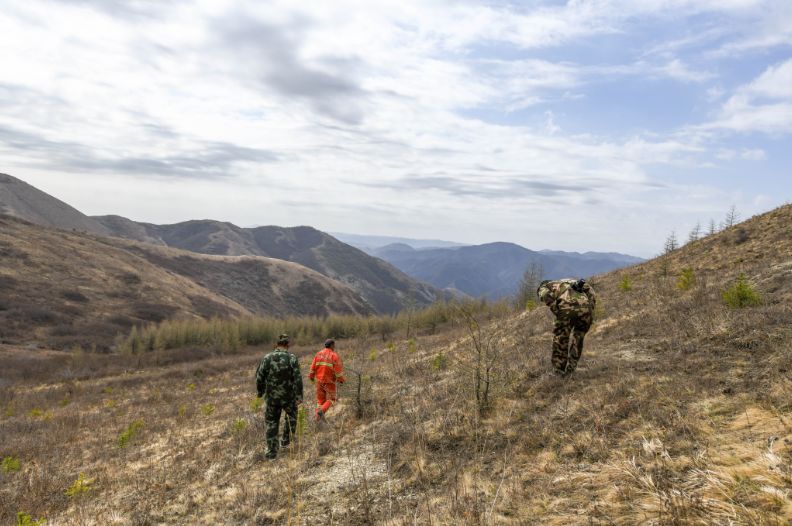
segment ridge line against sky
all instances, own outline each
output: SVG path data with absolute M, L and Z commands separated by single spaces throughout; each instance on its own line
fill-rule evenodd
M 473 244 L 507 240 L 529 248 L 627 253 L 647 257 L 659 252 L 672 229 L 681 240 L 696 223 L 720 222 L 733 203 L 745 218 L 788 202 L 792 194 L 792 4 L 784 0 L 592 0 L 503 2 L 449 1 L 219 2 L 215 1 L 3 0 L 0 12 L 0 168 L 93 215 L 116 214 L 157 224 L 209 217 L 239 224 L 310 225 L 325 231 L 442 239 Z

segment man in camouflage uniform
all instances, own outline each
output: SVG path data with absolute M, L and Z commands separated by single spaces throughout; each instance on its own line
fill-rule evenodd
M 282 334 L 278 338 L 277 347 L 262 359 L 256 371 L 256 384 L 258 397 L 266 397 L 265 423 L 266 427 L 266 439 L 267 445 L 266 456 L 269 460 L 276 458 L 279 447 L 278 437 L 281 412 L 285 412 L 285 424 L 280 445 L 284 447 L 288 445 L 296 431 L 298 405 L 302 403 L 303 397 L 303 382 L 298 360 L 296 356 L 288 352 L 290 340 L 288 335 Z
M 546 280 L 541 283 L 537 293 L 541 301 L 548 306 L 556 317 L 553 333 L 552 357 L 551 361 L 557 375 L 566 377 L 574 371 L 582 353 L 584 338 L 593 321 L 593 314 L 596 302 L 596 296 L 591 286 L 584 279 L 563 279 L 555 281 Z

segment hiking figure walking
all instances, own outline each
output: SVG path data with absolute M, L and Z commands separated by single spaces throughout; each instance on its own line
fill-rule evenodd
M 312 382 L 316 382 L 317 402 L 317 408 L 315 416 L 317 421 L 323 420 L 325 415 L 329 409 L 337 400 L 336 387 L 336 383 L 343 384 L 345 381 L 341 359 L 335 351 L 335 342 L 331 339 L 327 339 L 324 344 L 324 348 L 315 355 L 310 368 L 309 378 Z
M 289 335 L 281 334 L 278 339 L 276 348 L 264 356 L 258 366 L 256 373 L 256 384 L 258 397 L 265 397 L 266 401 L 265 419 L 266 431 L 266 443 L 267 447 L 265 455 L 268 459 L 276 458 L 279 446 L 287 447 L 296 431 L 298 405 L 302 403 L 303 397 L 303 382 L 297 357 L 288 351 L 290 340 Z M 285 413 L 285 420 L 283 434 L 279 444 L 278 437 L 281 412 Z
M 551 362 L 557 375 L 565 377 L 572 373 L 575 369 L 582 353 L 584 338 L 593 321 L 593 314 L 597 298 L 592 287 L 584 279 L 562 279 L 554 281 L 547 280 L 542 281 L 537 291 L 540 300 L 551 309 L 556 318 L 553 331 L 553 338 Z

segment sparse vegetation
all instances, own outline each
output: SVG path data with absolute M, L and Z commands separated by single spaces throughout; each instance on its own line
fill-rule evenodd
M 264 403 L 263 398 L 259 397 L 255 397 L 253 398 L 252 398 L 249 405 L 252 412 L 256 413 L 260 410 Z
M 689 267 L 684 267 L 680 272 L 677 279 L 677 287 L 679 290 L 686 291 L 691 289 L 695 284 L 695 273 L 693 268 Z
M 632 283 L 628 274 L 625 273 L 623 277 L 619 283 L 619 289 L 624 292 L 630 292 L 633 288 Z
M 238 418 L 231 424 L 231 432 L 235 434 L 239 434 L 243 432 L 247 429 L 248 425 L 247 421 L 242 418 Z
M 541 264 L 537 262 L 532 262 L 525 271 L 520 282 L 515 302 L 517 309 L 533 310 L 537 305 L 537 296 L 536 292 L 539 287 L 544 275 L 544 270 Z
M 10 456 L 4 457 L 0 466 L 4 473 L 12 473 L 21 470 L 21 465 L 19 460 L 15 458 Z
M 761 296 L 748 281 L 746 275 L 741 273 L 737 278 L 734 284 L 722 292 L 722 297 L 725 304 L 732 308 L 741 308 L 759 305 L 761 302 Z
M 93 489 L 94 478 L 87 478 L 85 473 L 80 473 L 78 477 L 65 492 L 65 496 L 73 498 L 79 497 L 88 493 Z
M 22 512 L 18 512 L 16 519 L 17 519 L 16 526 L 42 526 L 46 524 L 46 520 L 43 518 L 39 518 L 38 520 L 34 520 L 29 514 Z
M 788 255 L 792 244 L 778 226 L 788 226 L 792 207 L 754 225 L 744 225 L 749 240 L 735 245 L 734 230 L 692 244 L 666 256 L 669 280 L 661 277 L 659 260 L 590 280 L 607 307 L 590 331 L 578 370 L 567 381 L 548 375 L 552 318 L 547 309 L 515 313 L 511 304 L 502 312 L 479 311 L 474 318 L 499 354 L 490 378 L 489 408 L 480 415 L 474 390 L 475 347 L 467 326 L 458 320 L 410 332 L 417 345 L 411 354 L 404 330 L 395 331 L 384 342 L 378 331 L 336 341 L 351 379 L 340 388 L 340 400 L 322 429 L 313 423 L 310 383 L 296 443 L 271 464 L 258 461 L 264 447 L 261 409 L 253 400 L 252 370 L 271 342 L 226 355 L 197 346 L 103 357 L 87 351 L 74 363 L 66 354 L 24 349 L 24 358 L 36 352 L 40 363 L 0 357 L 18 379 L 0 388 L 0 407 L 14 409 L 0 420 L 3 453 L 23 460 L 21 474 L 0 473 L 0 524 L 13 524 L 20 509 L 60 524 L 289 524 L 324 524 L 330 511 L 345 524 L 595 524 L 731 524 L 784 525 L 792 518 L 790 420 L 792 416 L 792 333 Z M 721 293 L 740 281 L 739 272 L 763 301 L 751 309 L 730 309 Z M 142 447 L 114 448 L 124 413 L 147 422 Z M 67 498 L 63 492 L 81 471 L 97 479 L 84 499 Z M 305 370 L 317 347 L 306 337 L 292 348 Z M 695 268 L 695 293 L 680 293 L 675 280 L 685 268 Z M 100 410 L 111 386 L 119 405 L 112 411 Z M 32 408 L 54 408 L 51 420 L 29 417 Z M 359 412 L 353 370 L 360 371 L 363 410 Z M 619 286 L 629 272 L 632 292 L 625 295 Z M 215 406 L 210 416 L 200 412 L 205 403 Z M 233 431 L 238 419 L 248 423 L 243 430 Z M 57 402 L 68 397 L 72 402 L 61 409 Z
M 137 436 L 144 427 L 144 422 L 141 418 L 132 422 L 125 430 L 120 433 L 118 437 L 117 442 L 119 448 L 125 448 L 131 442 L 133 438 Z
M 286 332 L 296 340 L 307 342 L 319 342 L 331 335 L 337 338 L 362 338 L 379 335 L 384 338 L 398 329 L 405 328 L 409 325 L 415 330 L 433 333 L 438 326 L 448 323 L 461 305 L 468 311 L 476 313 L 502 313 L 508 310 L 505 302 L 493 303 L 481 300 L 439 302 L 425 308 L 393 316 L 381 316 L 363 317 L 356 316 L 296 317 L 284 319 L 264 318 L 193 320 L 170 320 L 140 328 L 134 327 L 127 337 L 118 340 L 116 347 L 119 352 L 131 354 L 189 347 L 207 347 L 233 353 L 242 346 L 271 344 L 281 332 Z

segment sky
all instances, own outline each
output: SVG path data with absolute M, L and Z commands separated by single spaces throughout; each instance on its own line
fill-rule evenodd
M 511 241 L 532 249 L 616 251 L 646 257 L 658 254 L 672 230 L 683 241 L 697 223 L 721 222 L 732 204 L 744 219 L 792 200 L 792 3 L 788 0 L 527 0 L 522 2 L 445 0 L 320 1 L 0 0 L 0 171 L 14 175 L 91 215 L 116 214 L 156 224 L 210 218 L 242 225 L 310 225 L 325 231 L 442 239 L 465 243 Z

